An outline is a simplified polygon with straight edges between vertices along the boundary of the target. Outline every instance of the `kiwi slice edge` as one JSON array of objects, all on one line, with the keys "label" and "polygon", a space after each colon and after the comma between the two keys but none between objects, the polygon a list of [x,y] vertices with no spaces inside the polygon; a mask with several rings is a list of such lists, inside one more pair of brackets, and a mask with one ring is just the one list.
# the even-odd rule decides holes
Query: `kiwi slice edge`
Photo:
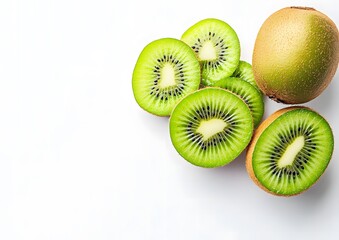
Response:
[{"label": "kiwi slice edge", "polygon": [[237,68],[233,73],[231,77],[236,77],[241,79],[251,84],[252,85],[262,94],[262,93],[255,80],[253,71],[252,66],[251,64],[243,60],[240,60]]},{"label": "kiwi slice edge", "polygon": [[216,87],[220,87],[230,91],[240,97],[248,106],[249,107],[253,117],[254,127],[256,128],[259,124],[262,119],[264,112],[264,102],[263,97],[260,91],[254,86],[248,82],[236,77],[228,77],[218,81],[213,85]]}]

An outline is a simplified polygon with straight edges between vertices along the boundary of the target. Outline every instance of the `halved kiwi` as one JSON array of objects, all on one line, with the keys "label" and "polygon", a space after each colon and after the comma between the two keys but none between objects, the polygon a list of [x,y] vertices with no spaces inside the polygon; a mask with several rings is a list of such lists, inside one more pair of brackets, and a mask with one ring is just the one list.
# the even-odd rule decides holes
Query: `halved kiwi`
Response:
[{"label": "halved kiwi", "polygon": [[333,132],[325,119],[317,113],[308,108],[302,107],[291,107],[280,110],[273,114],[261,124],[255,133],[247,153],[246,160],[246,165],[248,173],[255,183],[268,192],[275,195],[289,196],[298,194],[310,188],[320,177],[324,172],[329,163],[333,152],[334,144]]},{"label": "halved kiwi", "polygon": [[253,122],[250,110],[244,102],[239,97],[228,91],[220,88],[208,87],[197,91],[189,95],[180,101],[173,111],[170,118],[170,134],[172,142],[175,148],[180,155],[189,162],[197,166],[209,168],[222,166],[234,160],[247,146],[253,134]]},{"label": "halved kiwi", "polygon": [[132,84],[134,96],[139,105],[145,110],[153,114],[161,116],[168,116],[171,112],[178,101],[188,94],[198,89],[200,84],[200,65],[194,53],[190,47],[180,40],[169,38],[164,38],[152,42],[145,47],[141,53],[134,68]]},{"label": "halved kiwi", "polygon": [[213,86],[214,83],[222,78],[231,76],[238,66],[240,57],[240,45],[238,37],[235,31],[226,23],[220,20],[211,18],[200,21],[188,29],[183,35],[181,39],[189,45],[194,51],[201,64],[202,70],[202,84],[206,86]]},{"label": "halved kiwi", "polygon": [[251,64],[248,63],[248,62],[240,60],[237,68],[232,75],[232,77],[236,77],[241,79],[251,84],[261,93],[261,92],[255,81],[253,70]]},{"label": "halved kiwi", "polygon": [[264,112],[264,102],[262,96],[262,95],[254,86],[247,82],[242,80],[243,79],[232,77],[228,77],[226,78],[216,82],[214,85],[217,87],[225,88],[225,89],[229,90],[239,96],[248,106],[252,114],[254,125],[254,127],[258,126],[263,116]]}]

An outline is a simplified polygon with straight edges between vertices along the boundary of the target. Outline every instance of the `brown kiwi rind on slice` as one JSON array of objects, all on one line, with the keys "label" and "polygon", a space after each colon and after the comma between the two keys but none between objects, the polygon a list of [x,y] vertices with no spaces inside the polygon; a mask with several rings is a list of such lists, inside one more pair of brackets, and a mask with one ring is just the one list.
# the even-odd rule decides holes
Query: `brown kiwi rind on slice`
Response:
[{"label": "brown kiwi rind on slice", "polygon": [[169,116],[174,107],[183,97],[199,88],[200,82],[200,66],[192,49],[186,44],[179,40],[171,38],[164,38],[152,42],[145,47],[141,53],[134,68],[132,83],[134,97],[141,108],[153,114],[161,116]]},{"label": "brown kiwi rind on slice", "polygon": [[282,196],[290,196],[299,194],[310,188],[320,177],[323,174],[329,163],[333,152],[334,144],[334,139],[332,131],[328,123],[324,118],[314,111],[305,107],[291,107],[277,111],[265,120],[257,129],[249,146],[246,157],[246,167],[249,174],[252,179],[259,187],[272,194]]},{"label": "brown kiwi rind on slice", "polygon": [[183,35],[181,39],[189,45],[194,51],[201,65],[202,71],[202,84],[206,86],[213,86],[214,83],[222,78],[231,76],[238,66],[240,57],[240,43],[237,35],[231,26],[223,21],[216,19],[210,18],[201,21],[190,27]]},{"label": "brown kiwi rind on slice", "polygon": [[175,148],[180,155],[189,162],[197,166],[209,168],[218,167],[225,165],[234,160],[246,147],[251,139],[253,132],[253,121],[251,113],[247,105],[236,95],[226,90],[215,87],[207,87],[190,94],[181,100],[174,109],[170,118],[170,134],[171,140]]}]

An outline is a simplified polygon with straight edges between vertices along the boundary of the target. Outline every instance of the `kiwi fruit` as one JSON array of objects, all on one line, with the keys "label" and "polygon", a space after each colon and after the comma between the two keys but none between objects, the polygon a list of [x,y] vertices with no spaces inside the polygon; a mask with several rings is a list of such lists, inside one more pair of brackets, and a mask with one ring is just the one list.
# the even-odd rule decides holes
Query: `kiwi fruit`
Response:
[{"label": "kiwi fruit", "polygon": [[240,43],[237,35],[233,28],[223,21],[217,19],[209,18],[198,22],[189,28],[182,36],[181,40],[188,44],[194,51],[201,65],[202,71],[202,84],[206,86],[213,86],[214,83],[219,80],[226,77],[231,76],[238,66],[240,57]]},{"label": "kiwi fruit", "polygon": [[141,108],[153,114],[161,116],[168,116],[171,112],[178,101],[188,94],[198,89],[200,85],[200,66],[192,49],[186,44],[180,40],[169,38],[164,38],[152,42],[143,49],[138,59],[133,72],[132,86],[135,99]]},{"label": "kiwi fruit", "polygon": [[214,84],[217,88],[218,87],[224,88],[239,96],[248,106],[252,114],[254,125],[254,127],[258,126],[263,116],[264,112],[264,102],[262,96],[262,95],[254,86],[247,82],[242,80],[242,79],[234,77],[229,77],[219,81]]},{"label": "kiwi fruit", "polygon": [[334,22],[324,14],[312,8],[304,7],[289,7],[280,10],[272,14],[262,25],[257,36],[255,43],[252,61],[254,74],[256,82],[262,92],[275,101],[290,104],[305,103],[319,96],[330,83],[337,69],[339,60],[339,35],[338,30]]},{"label": "kiwi fruit", "polygon": [[213,87],[207,87],[190,94],[181,100],[174,109],[170,118],[170,135],[172,143],[179,154],[190,163],[197,166],[209,168],[218,167],[225,165],[234,160],[246,147],[251,139],[253,132],[253,122],[250,110],[246,104],[236,95],[224,89]]},{"label": "kiwi fruit", "polygon": [[306,107],[289,107],[278,111],[273,114],[264,121],[255,132],[247,152],[246,159],[246,167],[249,174],[253,181],[264,190],[274,195],[287,196],[296,195],[310,188],[320,177],[324,172],[328,165],[332,155],[334,146],[334,140],[332,131],[326,120],[316,112]]},{"label": "kiwi fruit", "polygon": [[231,77],[234,77],[239,78],[251,84],[260,91],[260,90],[255,81],[255,80],[252,67],[248,62],[240,60],[239,64],[237,68],[234,72]]}]

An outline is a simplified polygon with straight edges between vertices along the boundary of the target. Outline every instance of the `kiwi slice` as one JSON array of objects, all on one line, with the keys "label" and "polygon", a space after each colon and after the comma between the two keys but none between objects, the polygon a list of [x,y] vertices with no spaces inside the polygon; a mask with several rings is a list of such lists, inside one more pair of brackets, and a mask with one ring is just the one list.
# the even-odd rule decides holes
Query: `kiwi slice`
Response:
[{"label": "kiwi slice", "polygon": [[237,68],[232,75],[232,77],[236,77],[241,79],[255,86],[261,94],[261,92],[257,85],[255,81],[253,70],[251,64],[250,64],[247,62],[240,60],[239,64]]},{"label": "kiwi slice", "polygon": [[220,20],[211,18],[200,21],[188,29],[183,35],[181,39],[189,45],[194,51],[202,67],[202,84],[206,86],[212,86],[217,81],[221,79],[232,75],[239,63],[240,55],[240,45],[238,37],[235,31],[226,23]]},{"label": "kiwi slice", "polygon": [[244,102],[236,95],[226,90],[219,88],[209,87],[197,91],[189,95],[180,101],[173,111],[170,118],[170,134],[173,145],[179,154],[190,163],[202,167],[210,168],[222,166],[234,160],[247,146],[253,134],[253,122],[250,110]]},{"label": "kiwi slice", "polygon": [[263,116],[264,112],[264,102],[262,96],[262,95],[254,86],[247,82],[246,82],[239,78],[232,77],[228,77],[219,81],[214,84],[215,86],[224,88],[229,90],[239,96],[248,106],[251,111],[253,119],[254,125],[254,127],[258,126]]},{"label": "kiwi slice", "polygon": [[326,120],[320,115],[309,108],[301,107],[291,107],[280,110],[273,114],[261,124],[255,133],[247,153],[246,160],[247,171],[254,182],[266,191],[275,195],[289,196],[298,194],[310,188],[319,178],[323,173],[328,165],[332,155],[334,146],[334,142],[332,130]]},{"label": "kiwi slice", "polygon": [[169,38],[164,38],[152,42],[145,47],[141,53],[134,68],[132,83],[134,97],[141,108],[153,114],[161,116],[169,116],[176,103],[186,95],[198,89],[200,84],[200,65],[194,53],[190,47],[180,40]]}]

